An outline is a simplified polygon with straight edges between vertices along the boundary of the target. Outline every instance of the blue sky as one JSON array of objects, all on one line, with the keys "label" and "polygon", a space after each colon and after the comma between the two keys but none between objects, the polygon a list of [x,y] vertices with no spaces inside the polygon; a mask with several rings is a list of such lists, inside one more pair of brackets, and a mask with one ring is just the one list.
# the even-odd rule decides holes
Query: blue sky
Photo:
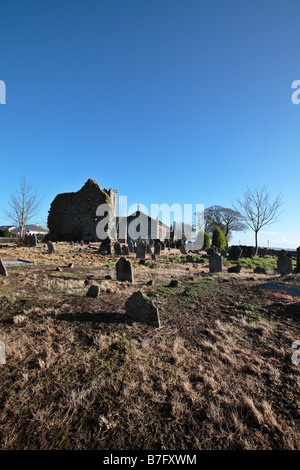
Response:
[{"label": "blue sky", "polygon": [[[281,192],[284,200],[284,212],[279,222],[267,228],[259,237],[259,244],[292,248],[300,245],[299,193],[300,169],[300,106],[292,103],[292,82],[300,78],[299,58],[300,42],[299,26],[300,4],[298,0],[229,0],[223,1],[179,0],[51,0],[1,0],[0,57],[0,79],[6,83],[6,105],[0,105],[0,214],[7,208],[10,193],[17,187],[21,176],[25,174],[44,199],[37,222],[46,221],[51,202],[58,193],[79,190],[89,177],[95,179],[102,188],[115,187],[119,194],[128,197],[128,205],[139,202],[147,205],[167,203],[217,205],[229,207],[249,188],[253,189],[265,185],[274,198]],[[253,244],[253,233],[249,232],[235,234],[232,243]],[[3,215],[0,224],[8,222]]]}]

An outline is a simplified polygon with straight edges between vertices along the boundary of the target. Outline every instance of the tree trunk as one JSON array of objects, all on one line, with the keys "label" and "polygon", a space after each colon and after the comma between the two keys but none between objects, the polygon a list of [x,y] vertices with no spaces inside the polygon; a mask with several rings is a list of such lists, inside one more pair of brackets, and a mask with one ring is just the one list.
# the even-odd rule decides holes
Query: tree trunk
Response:
[{"label": "tree trunk", "polygon": [[253,256],[257,256],[258,252],[258,232],[255,232],[255,255]]}]

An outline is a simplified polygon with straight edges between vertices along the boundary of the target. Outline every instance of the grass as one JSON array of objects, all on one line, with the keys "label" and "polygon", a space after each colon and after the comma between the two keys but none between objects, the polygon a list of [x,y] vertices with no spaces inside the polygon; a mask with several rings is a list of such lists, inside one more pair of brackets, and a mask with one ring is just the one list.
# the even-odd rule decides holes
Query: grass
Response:
[{"label": "grass", "polygon": [[[103,277],[102,266],[92,267],[82,265],[78,278],[74,272],[64,280],[65,273],[53,273],[53,267],[29,269],[23,274],[15,271],[7,278],[0,278],[0,338],[6,345],[6,364],[0,367],[0,447],[4,450],[24,449],[75,450],[166,450],[191,451],[201,449],[300,449],[299,417],[300,403],[298,390],[299,367],[291,362],[293,340],[299,336],[298,299],[283,298],[279,301],[271,291],[259,289],[259,284],[233,278],[224,283],[224,276],[200,274],[201,264],[192,269],[192,278],[187,277],[185,260],[180,256],[181,262],[172,268],[159,259],[155,272],[149,269],[136,269],[135,284],[119,283],[113,280],[100,280],[101,294],[97,299],[83,297],[88,288],[81,277],[82,272],[94,282]],[[124,306],[128,297],[137,289],[143,289],[153,300],[160,312],[161,329],[126,320]],[[171,275],[179,281],[178,287],[168,287]],[[150,276],[154,285],[146,286]]]},{"label": "grass", "polygon": [[[230,264],[232,265],[236,265],[238,264],[245,268],[251,269],[255,269],[257,267],[265,268],[266,270],[271,271],[276,271],[277,267],[277,259],[272,257],[261,258],[257,257],[252,257],[254,258],[241,258],[237,261],[227,260],[225,257],[223,260],[223,264],[226,265]],[[297,267],[296,266],[296,262],[297,261],[293,260],[293,268]]]}]

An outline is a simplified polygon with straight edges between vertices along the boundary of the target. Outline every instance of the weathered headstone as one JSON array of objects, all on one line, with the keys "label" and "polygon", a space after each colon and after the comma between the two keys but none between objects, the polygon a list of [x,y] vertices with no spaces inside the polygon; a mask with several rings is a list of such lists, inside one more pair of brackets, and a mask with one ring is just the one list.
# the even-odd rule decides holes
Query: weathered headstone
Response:
[{"label": "weathered headstone", "polygon": [[184,245],[180,245],[179,249],[180,249],[181,254],[185,255],[187,253],[186,250],[185,246]]},{"label": "weathered headstone", "polygon": [[157,255],[153,254],[152,253],[151,258],[154,262],[156,260],[156,256]]},{"label": "weathered headstone", "polygon": [[282,253],[277,260],[277,271],[282,275],[284,275],[292,273],[292,259],[287,255],[283,253]]},{"label": "weathered headstone", "polygon": [[28,238],[28,242],[30,247],[36,247],[37,245],[37,239],[36,234],[29,234]]},{"label": "weathered headstone", "polygon": [[159,313],[158,309],[148,297],[140,291],[136,291],[138,292],[133,293],[131,297],[126,301],[125,305],[126,315],[130,318],[134,320],[142,322],[155,327],[160,327],[160,322]]},{"label": "weathered headstone", "polygon": [[129,249],[127,245],[123,244],[121,247],[122,254],[126,256],[129,255]]},{"label": "weathered headstone", "polygon": [[54,245],[53,245],[51,241],[47,241],[48,253],[50,254],[55,253]]},{"label": "weathered headstone", "polygon": [[6,268],[1,258],[0,259],[0,275],[7,276],[8,276],[8,273]]},{"label": "weathered headstone", "polygon": [[194,261],[194,259],[192,255],[186,255],[186,262],[189,263],[193,263]]},{"label": "weathered headstone", "polygon": [[101,254],[111,254],[111,239],[108,237],[102,241],[99,248],[98,253]]},{"label": "weathered headstone", "polygon": [[254,257],[255,253],[255,247],[249,246],[243,246],[241,247],[242,251],[241,257],[247,258],[251,258]]},{"label": "weathered headstone", "polygon": [[228,273],[240,273],[241,271],[241,265],[234,265],[236,266],[232,266],[228,268]]},{"label": "weathered headstone", "polygon": [[116,273],[117,281],[124,281],[133,282],[133,277],[132,266],[129,260],[122,256],[116,264]]},{"label": "weathered headstone", "polygon": [[93,297],[95,298],[99,296],[99,290],[100,292],[99,285],[93,284],[89,287],[87,294],[85,295],[88,297]]},{"label": "weathered headstone", "polygon": [[300,272],[300,245],[297,249],[297,267],[296,269],[299,274]]},{"label": "weathered headstone", "polygon": [[134,252],[133,251],[133,244],[131,240],[128,240],[128,248],[130,253]]},{"label": "weathered headstone", "polygon": [[115,242],[114,245],[114,251],[116,255],[120,256],[122,253],[121,246],[119,242]]},{"label": "weathered headstone", "polygon": [[155,241],[154,250],[154,254],[156,255],[160,255],[161,251],[161,245],[159,241],[157,241],[156,243]]},{"label": "weathered headstone", "polygon": [[150,245],[148,243],[146,246],[146,250],[147,254],[152,254],[152,249]]},{"label": "weathered headstone", "polygon": [[230,247],[228,257],[229,260],[238,261],[240,258],[242,254],[242,248],[240,246],[236,246],[234,245]]},{"label": "weathered headstone", "polygon": [[141,241],[139,241],[137,245],[136,258],[141,259],[145,259],[146,253],[146,248],[145,244]]},{"label": "weathered headstone", "polygon": [[214,253],[210,255],[209,260],[209,272],[211,273],[215,273],[222,272],[223,270],[222,256],[221,255],[217,253]]}]

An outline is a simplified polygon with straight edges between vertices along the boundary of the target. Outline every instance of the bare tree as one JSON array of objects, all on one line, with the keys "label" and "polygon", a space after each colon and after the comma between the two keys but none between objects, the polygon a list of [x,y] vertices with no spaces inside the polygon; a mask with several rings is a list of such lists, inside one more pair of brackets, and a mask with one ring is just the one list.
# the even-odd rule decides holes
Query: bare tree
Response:
[{"label": "bare tree", "polygon": [[237,210],[229,208],[225,208],[221,206],[216,205],[206,208],[204,212],[204,230],[208,233],[213,233],[216,227],[219,227],[223,232],[225,234],[227,245],[233,231],[242,231],[246,230],[247,226],[243,220],[242,216]]},{"label": "bare tree", "polygon": [[20,180],[19,188],[17,189],[11,194],[9,204],[9,209],[5,213],[8,218],[20,229],[20,238],[23,239],[25,234],[25,225],[32,219],[36,216],[39,210],[41,199],[38,198],[37,191],[34,191],[30,183],[23,175]]},{"label": "bare tree", "polygon": [[261,229],[278,221],[279,216],[281,215],[283,211],[279,212],[282,202],[282,197],[280,193],[274,200],[270,200],[270,196],[264,185],[262,188],[252,191],[248,189],[244,195],[244,200],[237,199],[238,209],[244,221],[248,226],[248,227],[254,231],[255,235],[255,255],[257,255],[258,249],[258,234]]}]

